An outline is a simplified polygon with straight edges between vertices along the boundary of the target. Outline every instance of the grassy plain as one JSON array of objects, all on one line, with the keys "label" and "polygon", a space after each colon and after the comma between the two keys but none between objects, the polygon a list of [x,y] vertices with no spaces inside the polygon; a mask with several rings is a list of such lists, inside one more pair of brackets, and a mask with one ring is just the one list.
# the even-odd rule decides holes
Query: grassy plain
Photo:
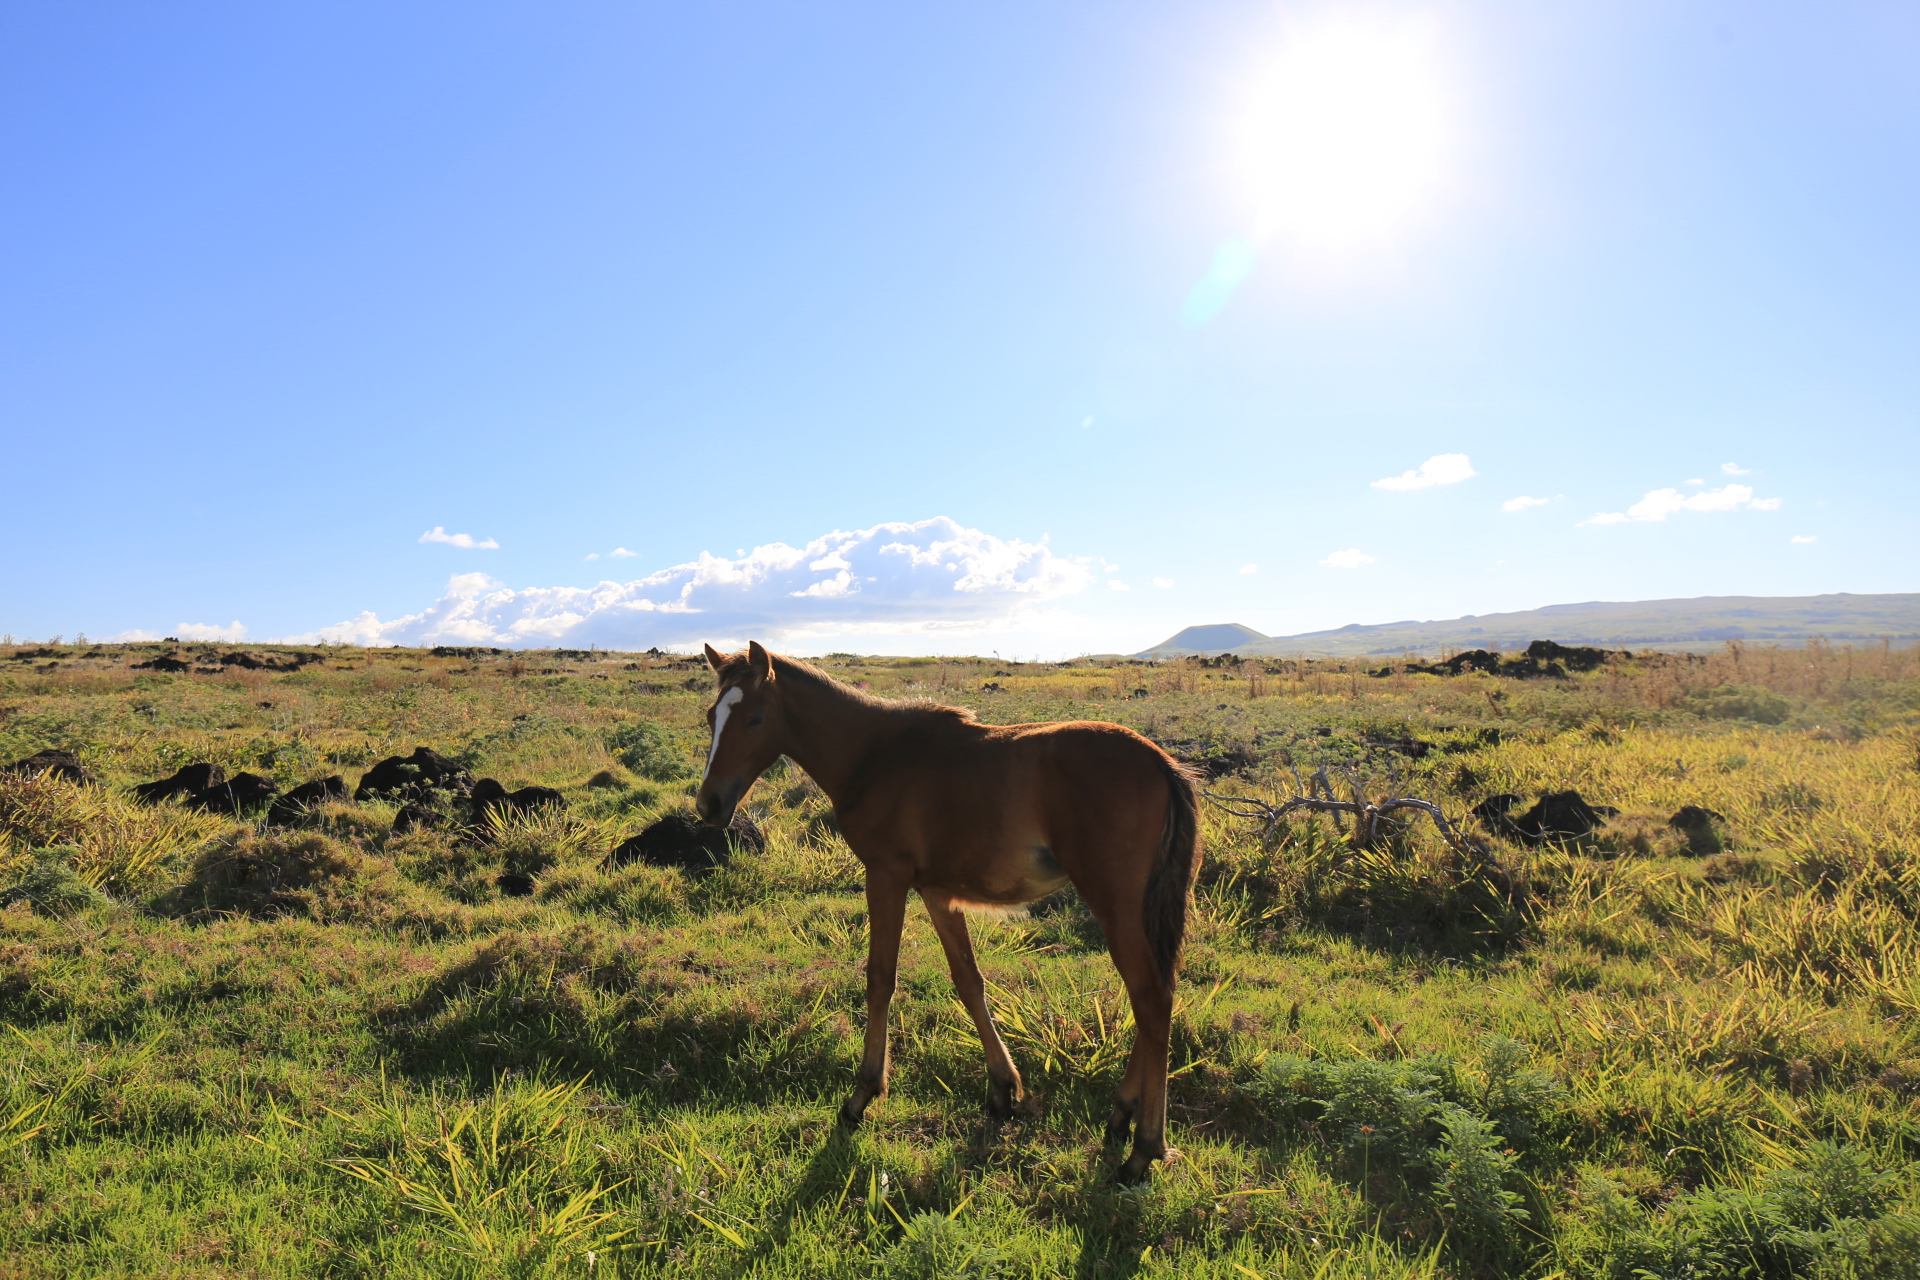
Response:
[{"label": "grassy plain", "polygon": [[[833,835],[824,798],[794,770],[765,778],[747,803],[770,843],[715,873],[599,865],[611,844],[679,805],[702,750],[705,666],[671,657],[334,650],[294,673],[157,674],[130,669],[155,646],[0,648],[0,761],[69,746],[106,784],[0,781],[0,1276],[260,1276],[1551,1277],[1913,1276],[1920,1273],[1920,655],[1813,647],[1646,658],[1561,681],[1369,673],[1338,661],[1095,666],[834,658],[826,669],[879,693],[965,703],[990,721],[1117,719],[1193,755],[1254,762],[1218,790],[1273,798],[1315,768],[1439,800],[1456,819],[1486,794],[1574,789],[1621,812],[1606,829],[1567,848],[1491,844],[1491,860],[1460,859],[1423,824],[1356,851],[1327,819],[1300,819],[1271,834],[1211,809],[1174,1049],[1173,1160],[1140,1192],[1110,1188],[1098,1131],[1131,1031],[1096,929],[1069,896],[1027,919],[976,922],[976,945],[1032,1102],[1008,1125],[987,1127],[981,1058],[925,921],[910,916],[896,1013],[894,1090],[851,1136],[831,1126],[857,1055],[865,926],[858,865]],[[203,758],[291,783],[360,768],[421,743],[506,783],[561,788],[568,810],[511,824],[483,849],[430,830],[390,835],[390,805],[329,806],[295,829],[131,803],[127,787]],[[1720,813],[1709,857],[1664,824],[1685,803]],[[533,873],[533,897],[501,897],[501,870]]]}]

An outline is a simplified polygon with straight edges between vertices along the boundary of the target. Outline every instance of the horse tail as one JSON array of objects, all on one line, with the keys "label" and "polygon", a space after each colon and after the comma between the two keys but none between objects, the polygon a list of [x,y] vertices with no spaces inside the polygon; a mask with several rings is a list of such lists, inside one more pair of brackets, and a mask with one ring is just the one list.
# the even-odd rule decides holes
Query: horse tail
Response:
[{"label": "horse tail", "polygon": [[1161,976],[1168,989],[1173,987],[1184,940],[1191,890],[1200,855],[1197,784],[1192,771],[1164,757],[1160,767],[1169,789],[1168,812],[1155,862],[1149,877],[1143,908],[1145,933]]}]

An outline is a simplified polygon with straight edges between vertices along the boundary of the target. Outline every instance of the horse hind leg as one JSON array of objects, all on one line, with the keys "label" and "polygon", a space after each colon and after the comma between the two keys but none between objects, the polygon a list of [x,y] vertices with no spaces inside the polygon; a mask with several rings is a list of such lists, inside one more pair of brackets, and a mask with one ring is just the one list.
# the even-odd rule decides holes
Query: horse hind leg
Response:
[{"label": "horse hind leg", "polygon": [[838,1112],[841,1123],[850,1128],[859,1125],[871,1100],[886,1093],[889,1073],[889,1007],[897,985],[897,967],[908,889],[906,885],[878,881],[870,872],[866,892],[868,903],[869,953],[866,980],[867,1012],[863,1055],[852,1094]]},{"label": "horse hind leg", "polygon": [[958,996],[971,1017],[985,1052],[989,1081],[988,1114],[998,1120],[1008,1119],[1023,1096],[1022,1080],[998,1032],[984,998],[984,983],[977,965],[964,912],[955,907],[950,898],[922,895],[934,928],[943,947]]},{"label": "horse hind leg", "polygon": [[1168,1077],[1174,985],[1161,974],[1142,929],[1115,922],[1116,928],[1109,932],[1110,953],[1126,987],[1135,1018],[1136,1038],[1106,1132],[1111,1142],[1125,1137],[1130,1120],[1134,1144],[1128,1157],[1114,1174],[1115,1181],[1124,1185],[1139,1183],[1149,1175],[1152,1163],[1168,1155],[1165,1139]]}]

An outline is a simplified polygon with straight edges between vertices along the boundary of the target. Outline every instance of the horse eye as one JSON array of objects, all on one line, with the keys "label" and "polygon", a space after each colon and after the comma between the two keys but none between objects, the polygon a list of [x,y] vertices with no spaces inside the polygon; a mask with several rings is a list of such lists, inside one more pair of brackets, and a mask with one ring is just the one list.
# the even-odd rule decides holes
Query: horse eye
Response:
[{"label": "horse eye", "polygon": [[747,727],[756,727],[762,724],[763,720],[763,716],[759,715],[754,715],[749,718],[747,722]]}]

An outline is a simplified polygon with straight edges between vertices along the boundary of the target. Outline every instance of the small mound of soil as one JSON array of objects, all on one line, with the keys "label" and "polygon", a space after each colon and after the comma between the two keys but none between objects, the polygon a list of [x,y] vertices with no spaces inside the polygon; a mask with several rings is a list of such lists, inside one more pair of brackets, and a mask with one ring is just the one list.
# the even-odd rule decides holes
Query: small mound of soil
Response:
[{"label": "small mound of soil", "polygon": [[1722,853],[1725,846],[1718,824],[1724,824],[1726,820],[1723,815],[1702,806],[1685,805],[1668,819],[1669,827],[1686,837],[1688,853],[1695,856],[1711,857]]},{"label": "small mound of soil", "polygon": [[423,798],[430,792],[437,791],[465,794],[474,784],[467,770],[429,747],[420,746],[408,757],[389,757],[378,762],[364,774],[353,795],[356,800],[379,799],[409,800]]},{"label": "small mound of soil", "polygon": [[36,777],[49,772],[66,781],[80,785],[99,785],[99,779],[77,759],[74,754],[66,750],[44,750],[0,768],[1,772],[27,777]]},{"label": "small mound of soil", "polygon": [[190,795],[186,803],[190,807],[213,813],[224,813],[236,816],[267,803],[275,797],[277,790],[269,780],[245,771]]},{"label": "small mound of soil", "polygon": [[346,802],[350,795],[341,775],[333,775],[326,778],[307,782],[291,789],[274,800],[266,819],[270,825],[283,826],[295,823],[321,804]]},{"label": "small mound of soil", "polygon": [[356,849],[313,831],[256,837],[250,831],[234,839],[219,841],[196,858],[186,881],[159,904],[165,912],[199,922],[235,913],[261,918],[325,914],[315,909],[319,901],[333,898],[332,886],[368,873],[372,861]]},{"label": "small mound of soil", "polygon": [[226,778],[224,767],[207,762],[196,762],[185,766],[169,777],[138,785],[132,789],[136,800],[146,804],[157,804],[176,795],[190,796],[224,782]]},{"label": "small mound of soil", "polygon": [[612,870],[637,861],[692,870],[707,870],[726,864],[738,849],[754,853],[764,851],[766,840],[756,825],[739,811],[725,830],[705,825],[690,812],[678,811],[664,816],[613,849],[601,865]]}]

